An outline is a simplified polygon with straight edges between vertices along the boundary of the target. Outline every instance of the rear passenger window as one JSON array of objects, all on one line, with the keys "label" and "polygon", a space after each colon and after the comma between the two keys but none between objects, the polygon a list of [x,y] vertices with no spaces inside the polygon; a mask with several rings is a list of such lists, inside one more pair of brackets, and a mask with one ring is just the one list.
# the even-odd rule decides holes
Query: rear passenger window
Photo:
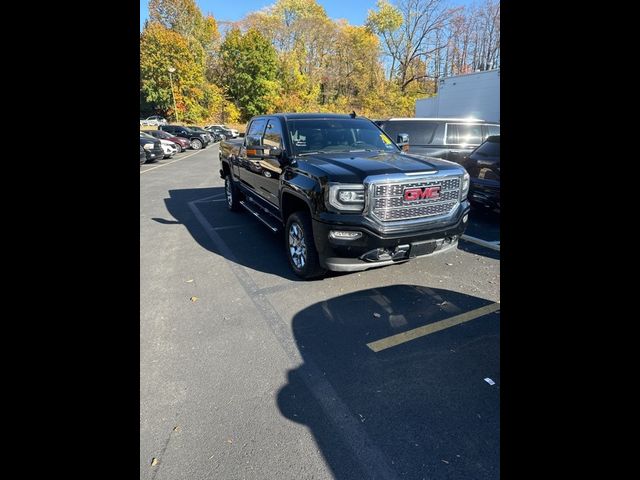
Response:
[{"label": "rear passenger window", "polygon": [[462,145],[479,145],[482,141],[483,137],[482,132],[482,126],[479,124],[447,124],[447,144]]},{"label": "rear passenger window", "polygon": [[442,123],[416,120],[412,121],[385,121],[381,127],[391,138],[395,142],[399,133],[405,133],[409,135],[409,143],[412,145],[430,145],[436,143],[435,138],[438,127]]}]

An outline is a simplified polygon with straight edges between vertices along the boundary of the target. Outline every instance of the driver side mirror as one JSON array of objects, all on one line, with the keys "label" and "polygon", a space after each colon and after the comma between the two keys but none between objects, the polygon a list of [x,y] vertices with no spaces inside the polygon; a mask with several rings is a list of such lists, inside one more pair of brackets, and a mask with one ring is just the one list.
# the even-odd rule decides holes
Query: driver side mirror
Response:
[{"label": "driver side mirror", "polygon": [[282,148],[272,148],[261,146],[252,146],[246,148],[246,154],[248,158],[268,158],[281,159],[283,152]]},{"label": "driver side mirror", "polygon": [[405,133],[401,133],[397,135],[396,143],[398,147],[399,147],[404,151],[409,151],[409,135]]}]

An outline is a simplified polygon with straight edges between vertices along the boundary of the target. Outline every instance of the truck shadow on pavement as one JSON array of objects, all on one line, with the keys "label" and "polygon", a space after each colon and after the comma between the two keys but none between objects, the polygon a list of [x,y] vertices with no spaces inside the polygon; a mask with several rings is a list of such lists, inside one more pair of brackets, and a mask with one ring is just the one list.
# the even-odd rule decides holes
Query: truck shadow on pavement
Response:
[{"label": "truck shadow on pavement", "polygon": [[[296,314],[292,321],[293,336],[304,363],[288,373],[288,383],[278,392],[277,403],[283,416],[310,429],[335,479],[390,478],[417,479],[498,479],[500,428],[499,312],[489,313],[464,323],[376,352],[368,347],[368,343],[492,304],[487,300],[450,291],[414,285],[395,285],[359,291],[316,303]],[[485,381],[487,377],[494,381],[494,386]]]},{"label": "truck shadow on pavement", "polygon": [[[291,272],[285,252],[284,238],[281,232],[273,234],[247,211],[231,212],[227,209],[223,186],[209,188],[170,190],[165,202],[167,210],[174,219],[153,218],[152,220],[162,224],[183,224],[195,240],[203,247],[210,251],[251,269],[277,275],[292,281],[301,280]],[[210,235],[194,213],[190,204],[196,207],[204,219],[224,244],[222,248]]]},{"label": "truck shadow on pavement", "polygon": [[[167,210],[173,219],[154,218],[151,220],[164,225],[172,225],[181,224],[185,226],[196,241],[204,248],[239,264],[254,270],[276,275],[291,281],[301,281],[290,269],[285,251],[283,232],[273,233],[247,211],[231,212],[227,209],[223,186],[191,189],[170,190],[165,202]],[[500,259],[500,253],[465,241],[459,241],[458,249],[495,259]],[[211,237],[194,213],[190,204],[195,206],[204,219],[227,248],[223,250]],[[351,273],[327,272],[326,277],[334,277],[352,275]]]}]

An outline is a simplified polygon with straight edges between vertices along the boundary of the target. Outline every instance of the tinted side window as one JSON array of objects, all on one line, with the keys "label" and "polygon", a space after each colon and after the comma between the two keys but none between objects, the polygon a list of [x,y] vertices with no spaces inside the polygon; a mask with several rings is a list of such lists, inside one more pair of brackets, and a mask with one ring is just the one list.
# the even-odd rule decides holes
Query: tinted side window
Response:
[{"label": "tinted side window", "polygon": [[266,119],[257,119],[252,122],[247,133],[246,138],[246,146],[257,146],[261,145],[262,139],[266,124]]},{"label": "tinted side window", "polygon": [[274,119],[270,119],[265,132],[263,141],[264,145],[273,148],[282,148],[282,132],[281,127],[279,121]]},{"label": "tinted side window", "polygon": [[482,141],[483,136],[482,133],[482,125],[478,124],[447,124],[447,144],[454,144],[479,145]]},{"label": "tinted side window", "polygon": [[395,142],[397,139],[397,135],[401,133],[405,133],[409,135],[409,143],[412,145],[430,145],[436,143],[435,140],[437,128],[440,124],[440,122],[419,121],[386,121],[381,127]]}]

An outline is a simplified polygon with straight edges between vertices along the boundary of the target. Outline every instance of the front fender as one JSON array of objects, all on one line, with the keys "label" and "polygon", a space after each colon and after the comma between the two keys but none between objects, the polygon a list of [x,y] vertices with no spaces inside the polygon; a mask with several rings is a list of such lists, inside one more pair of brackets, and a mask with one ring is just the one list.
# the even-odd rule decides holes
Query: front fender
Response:
[{"label": "front fender", "polygon": [[283,206],[283,198],[285,194],[290,194],[304,201],[307,205],[311,213],[312,217],[316,217],[319,211],[323,210],[324,201],[321,186],[317,179],[295,172],[287,172],[281,182],[280,195],[280,205]]}]

